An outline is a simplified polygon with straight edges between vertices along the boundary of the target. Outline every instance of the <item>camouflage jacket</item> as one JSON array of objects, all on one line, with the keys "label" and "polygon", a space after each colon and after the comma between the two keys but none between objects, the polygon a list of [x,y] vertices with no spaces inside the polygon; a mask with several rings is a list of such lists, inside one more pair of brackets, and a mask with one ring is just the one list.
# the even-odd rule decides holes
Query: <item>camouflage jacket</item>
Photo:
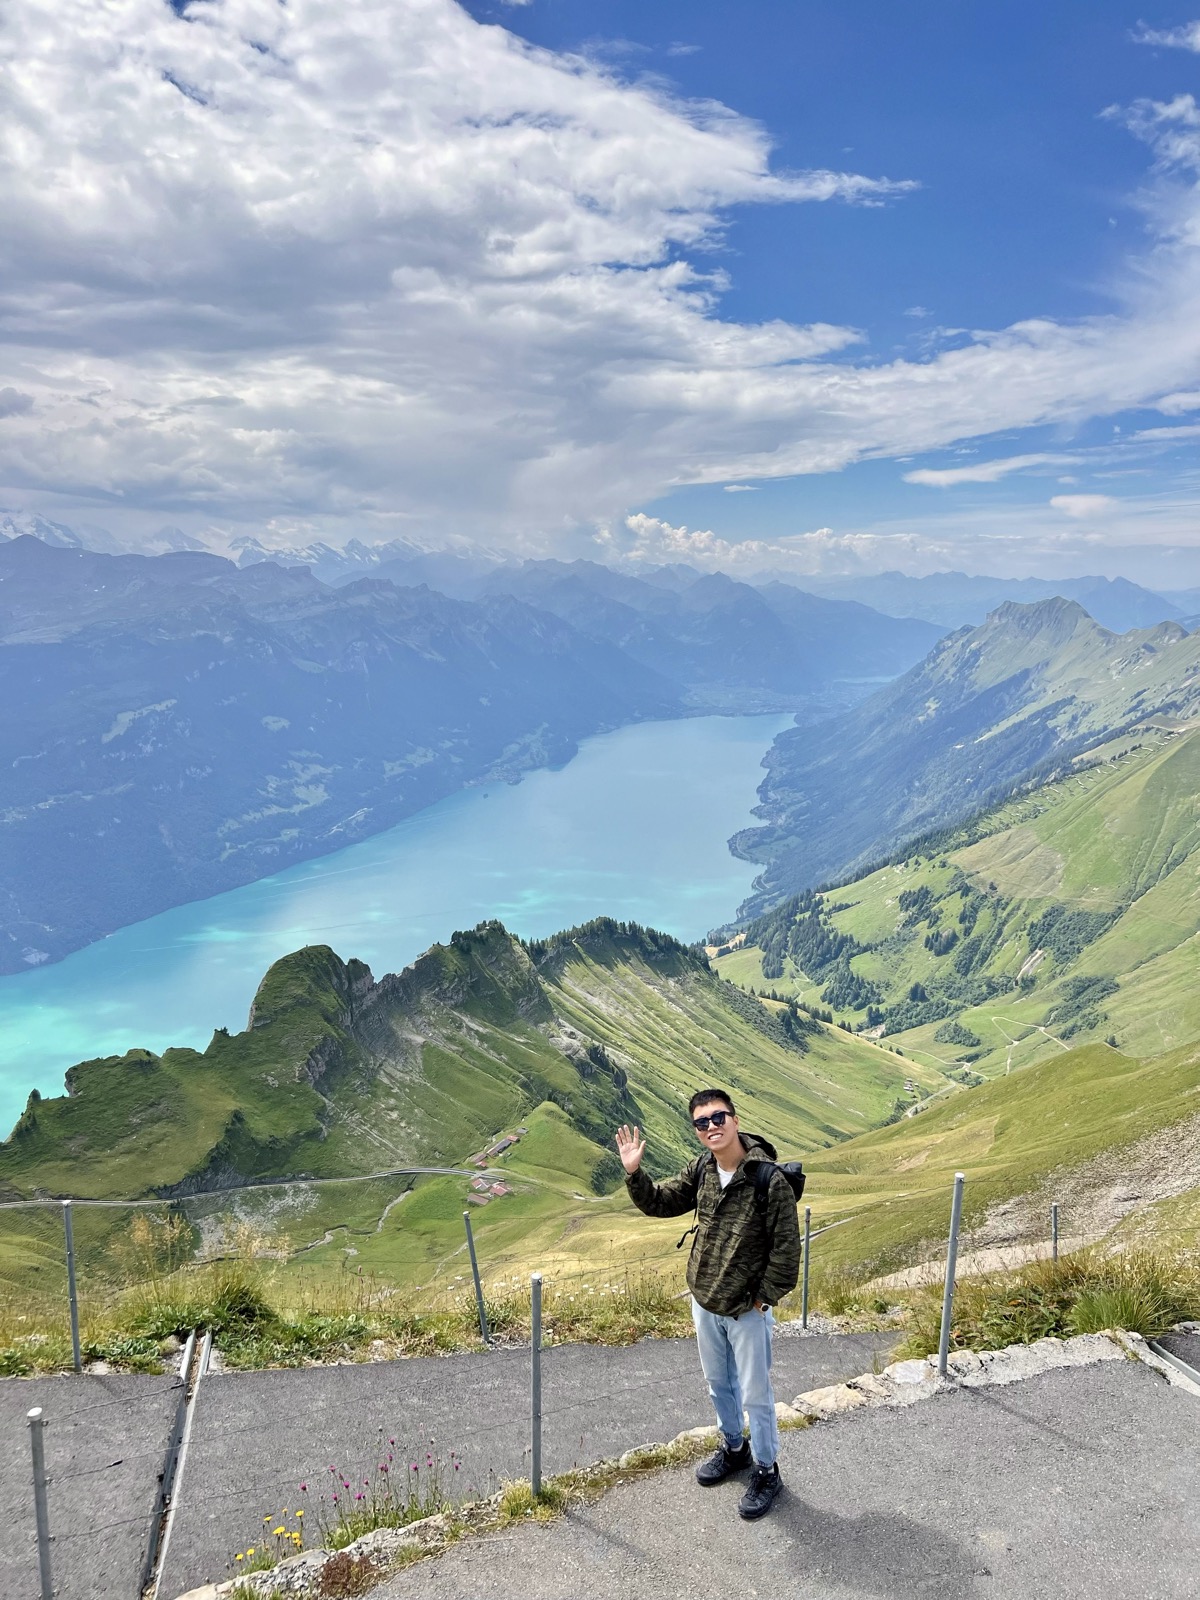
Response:
[{"label": "camouflage jacket", "polygon": [[722,1190],[715,1161],[709,1152],[702,1152],[678,1175],[657,1184],[640,1168],[625,1179],[632,1202],[647,1216],[664,1218],[683,1215],[696,1208],[696,1231],[688,1263],[687,1282],[697,1302],[711,1313],[737,1317],[758,1299],[774,1305],[796,1285],[799,1276],[801,1246],[795,1198],[789,1183],[778,1171],[771,1178],[765,1215],[760,1211],[753,1192],[757,1164],[776,1155],[771,1145],[742,1133],[745,1154],[728,1186]]}]

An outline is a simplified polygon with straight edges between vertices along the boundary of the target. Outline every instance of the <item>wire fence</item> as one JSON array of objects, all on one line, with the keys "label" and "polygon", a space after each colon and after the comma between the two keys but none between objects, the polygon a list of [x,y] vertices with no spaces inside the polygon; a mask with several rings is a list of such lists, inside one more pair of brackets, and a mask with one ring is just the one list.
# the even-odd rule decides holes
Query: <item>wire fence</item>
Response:
[{"label": "wire fence", "polygon": [[[485,1356],[239,1373],[223,1383],[209,1367],[209,1341],[192,1336],[173,1370],[157,1378],[96,1374],[40,1380],[42,1404],[27,1413],[33,1496],[7,1537],[27,1582],[12,1599],[95,1593],[97,1550],[110,1566],[102,1592],[165,1600],[198,1582],[226,1578],[266,1528],[303,1529],[296,1513],[310,1512],[308,1544],[332,1523],[370,1516],[382,1504],[388,1516],[487,1495],[509,1480],[527,1479],[536,1495],[544,1478],[682,1431],[702,1420],[706,1407],[694,1350],[681,1341],[653,1340],[622,1349],[565,1343],[555,1338],[556,1306],[569,1307],[573,1297],[628,1291],[631,1272],[662,1269],[664,1253],[657,1249],[607,1265],[563,1263],[547,1274],[488,1276],[474,1240],[471,1213],[463,1212],[463,1280],[475,1304]],[[939,1369],[946,1372],[965,1179],[958,1173],[950,1196]],[[813,1261],[822,1235],[860,1219],[862,1212],[814,1228],[806,1206],[798,1314],[802,1329],[809,1324]],[[68,1301],[80,1279],[66,1270],[72,1206],[59,1204],[59,1284]],[[515,1326],[498,1315],[504,1293],[518,1298],[529,1317]],[[1059,1253],[1059,1207],[1048,1215],[1050,1253]],[[50,1276],[50,1237],[42,1215],[38,1240]],[[321,1410],[320,1446],[314,1442],[313,1405]],[[686,1291],[670,1283],[669,1297],[686,1299]]]}]

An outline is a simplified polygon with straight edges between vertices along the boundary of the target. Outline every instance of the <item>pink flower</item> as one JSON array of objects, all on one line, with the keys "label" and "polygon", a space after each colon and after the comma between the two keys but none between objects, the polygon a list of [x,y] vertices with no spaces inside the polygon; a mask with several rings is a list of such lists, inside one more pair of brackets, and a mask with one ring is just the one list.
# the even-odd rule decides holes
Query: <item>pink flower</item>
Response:
[{"label": "pink flower", "polygon": [[308,1493],[308,1487],[306,1483],[302,1483],[299,1487],[301,1492]]}]

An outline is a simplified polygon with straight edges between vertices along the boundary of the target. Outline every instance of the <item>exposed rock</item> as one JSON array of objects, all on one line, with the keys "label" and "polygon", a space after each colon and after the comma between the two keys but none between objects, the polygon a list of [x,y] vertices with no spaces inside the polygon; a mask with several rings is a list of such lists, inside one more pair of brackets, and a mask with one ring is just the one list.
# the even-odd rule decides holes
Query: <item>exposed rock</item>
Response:
[{"label": "exposed rock", "polygon": [[797,1414],[815,1417],[822,1417],[854,1409],[868,1403],[868,1397],[848,1383],[823,1387],[798,1395],[792,1403]]}]

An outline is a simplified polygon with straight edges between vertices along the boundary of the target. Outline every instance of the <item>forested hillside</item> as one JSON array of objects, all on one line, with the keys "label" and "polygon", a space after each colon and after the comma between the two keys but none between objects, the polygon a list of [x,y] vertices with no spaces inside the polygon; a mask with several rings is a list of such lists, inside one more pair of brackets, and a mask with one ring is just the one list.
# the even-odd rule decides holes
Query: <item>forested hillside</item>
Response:
[{"label": "forested hillside", "polygon": [[1195,978],[1200,919],[1200,815],[1200,730],[1174,732],[1152,725],[1102,747],[1066,776],[972,819],[965,827],[916,844],[872,872],[821,893],[796,896],[747,926],[745,944],[716,962],[722,972],[752,986],[795,996],[958,1080],[973,1074],[990,1075],[1060,1053],[1068,1042],[1110,1039],[1128,1052],[1145,1057],[1200,1037],[1200,993]]}]

